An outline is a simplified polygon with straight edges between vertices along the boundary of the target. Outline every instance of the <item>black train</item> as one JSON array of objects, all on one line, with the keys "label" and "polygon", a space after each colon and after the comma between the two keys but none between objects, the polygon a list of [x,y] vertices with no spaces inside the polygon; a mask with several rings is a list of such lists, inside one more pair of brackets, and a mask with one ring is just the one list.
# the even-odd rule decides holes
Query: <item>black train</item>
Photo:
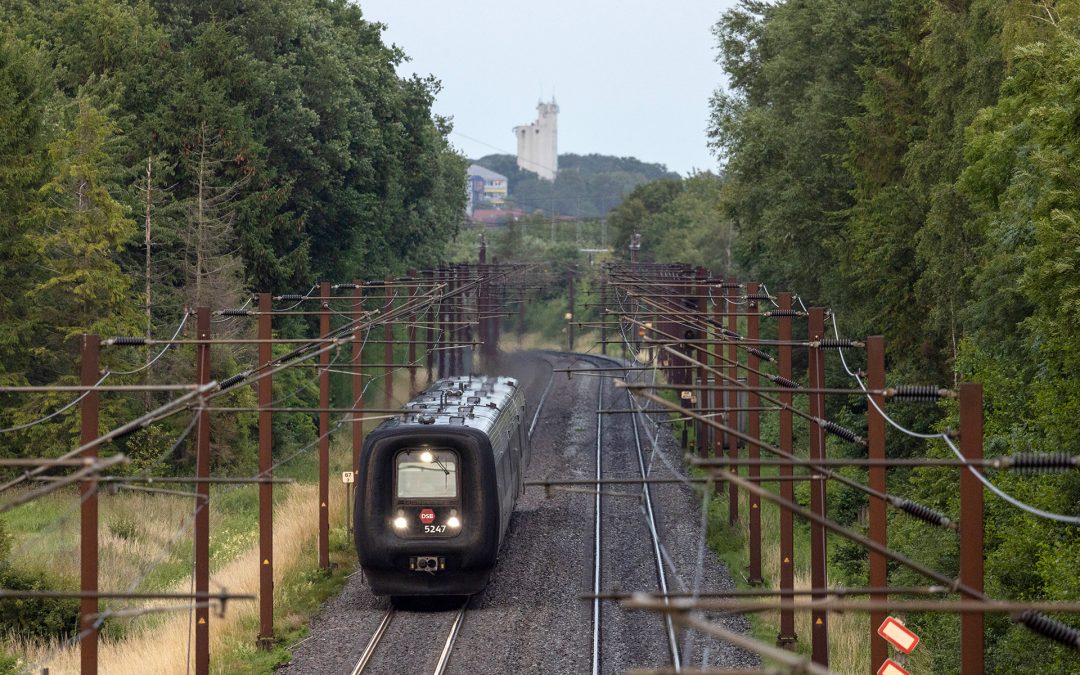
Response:
[{"label": "black train", "polygon": [[485,588],[511,517],[529,459],[524,397],[516,380],[504,377],[471,376],[439,380],[404,407],[400,417],[386,421],[367,436],[361,452],[355,499],[355,540],[359,561],[374,593],[378,595],[469,595]]}]

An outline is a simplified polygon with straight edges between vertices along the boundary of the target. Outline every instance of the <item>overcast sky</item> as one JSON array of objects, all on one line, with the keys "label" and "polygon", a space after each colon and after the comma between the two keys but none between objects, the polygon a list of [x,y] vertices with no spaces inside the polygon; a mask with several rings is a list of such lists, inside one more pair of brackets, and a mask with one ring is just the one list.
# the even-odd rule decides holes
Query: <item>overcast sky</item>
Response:
[{"label": "overcast sky", "polygon": [[707,149],[708,99],[724,78],[716,62],[711,26],[735,0],[679,0],[667,4],[651,0],[558,0],[483,2],[452,0],[358,0],[367,19],[388,24],[384,40],[399,46],[413,59],[399,70],[402,75],[433,74],[444,83],[434,111],[454,118],[453,144],[470,158],[498,152],[517,153],[512,127],[535,121],[538,98],[555,96],[560,107],[558,126],[559,153],[624,155],[662,164],[685,175],[692,169],[716,169],[716,162]]}]

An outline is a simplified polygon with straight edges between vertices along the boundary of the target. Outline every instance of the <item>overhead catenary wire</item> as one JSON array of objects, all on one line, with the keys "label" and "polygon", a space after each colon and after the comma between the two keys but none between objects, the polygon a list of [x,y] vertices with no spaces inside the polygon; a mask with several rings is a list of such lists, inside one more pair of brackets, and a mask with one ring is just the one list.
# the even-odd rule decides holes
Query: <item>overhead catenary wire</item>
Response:
[{"label": "overhead catenary wire", "polygon": [[0,433],[8,433],[20,431],[33,427],[46,422],[60,415],[80,402],[87,396],[96,391],[100,391],[100,386],[112,373],[106,372],[101,377],[92,387],[88,388],[72,401],[60,408],[38,419],[6,428],[0,429]]},{"label": "overhead catenary wire", "polygon": [[[123,376],[136,374],[150,368],[170,350],[171,345],[166,345],[159,353],[145,364],[135,369],[124,371],[114,371],[114,374]],[[170,339],[174,341],[183,329],[187,321],[190,316],[190,312],[185,312],[182,317],[180,322],[176,330]]]},{"label": "overhead catenary wire", "polygon": [[[702,500],[697,541],[697,547],[692,581],[689,585],[691,596],[696,597],[700,593],[704,580],[705,557],[707,546],[708,522],[709,506],[713,490],[710,482],[702,491]],[[643,426],[650,443],[651,449],[649,464],[645,475],[652,476],[652,463],[658,456],[670,474],[686,486],[692,486],[692,481],[682,471],[678,470],[659,446],[659,433],[660,423],[656,422],[651,432],[647,426]],[[665,547],[661,543],[660,547],[664,560],[680,587],[687,589],[688,585],[678,571],[677,566]],[[631,406],[639,412],[633,418],[636,433],[637,426],[637,418],[647,419],[647,412],[633,396],[627,396]],[[683,653],[690,653],[693,631],[689,630],[684,633],[682,647]],[[632,347],[627,335],[627,328],[620,323],[619,334],[622,338],[624,346],[632,352]],[[646,373],[635,369],[634,376],[644,378]],[[653,369],[647,374],[655,381],[657,371]],[[707,654],[703,651],[701,666],[705,667]],[[622,305],[622,301],[616,293],[616,301]]]},{"label": "overhead catenary wire", "polygon": [[[330,348],[339,350],[334,354],[334,361],[337,361],[340,357],[340,349],[342,345],[361,338],[366,342],[370,329],[374,326],[381,325],[376,321],[366,325],[363,329],[355,329],[350,332],[346,331],[339,335],[341,341]],[[649,460],[650,465],[649,468],[651,470],[653,460],[659,456],[660,460],[667,461],[664,453],[657,453],[656,438],[659,434],[653,435],[653,431],[650,429],[650,425],[643,425],[648,436],[653,443],[653,452]],[[649,412],[650,401],[646,401],[639,411],[636,411],[633,417],[635,421],[635,429],[636,427],[636,420],[640,414],[642,421],[646,420],[655,421],[649,416],[657,414],[655,413]],[[232,378],[229,378],[219,383],[219,390],[210,392],[205,396],[200,399],[204,401],[203,405],[205,405],[205,400],[214,396],[220,395],[224,390],[223,384]],[[325,436],[336,433],[347,420],[339,420],[333,429],[332,429],[314,441],[311,445],[312,446]],[[633,345],[627,340],[627,327],[620,322],[620,333],[623,338],[624,346],[628,346],[632,349],[634,349]],[[250,377],[258,374],[257,371],[249,369],[248,371],[244,371],[240,374],[244,376],[240,381],[246,383],[253,380],[249,380]],[[855,378],[859,383],[860,388],[870,401],[873,402],[872,397],[868,396],[869,392],[863,384],[860,378],[855,374]],[[402,364],[397,367],[394,372],[405,368],[412,364],[419,363],[423,360],[423,355],[421,357],[406,364]],[[328,347],[325,340],[321,338],[319,339],[312,339],[309,343],[315,343],[320,347]],[[642,379],[645,379],[645,376],[649,374],[643,371],[640,371],[632,375],[629,372],[628,375]],[[836,318],[834,314],[832,316],[834,332],[839,338],[839,335],[836,324]],[[932,440],[937,440],[942,434],[929,434],[925,437]],[[311,387],[315,382],[311,381],[306,383],[296,391],[301,391],[305,388]],[[333,372],[331,368],[319,366],[319,372],[326,370]],[[708,494],[709,490],[705,490],[704,500],[707,505],[708,502]],[[339,316],[345,316],[343,313],[331,310],[332,313]],[[372,383],[368,382],[363,385],[363,391],[367,391],[367,387]],[[441,329],[439,332],[439,340],[435,340],[437,344],[443,337]],[[315,355],[313,354],[303,354],[305,359]],[[291,366],[296,364],[290,362],[289,364],[280,364]],[[947,436],[944,440],[950,445]],[[656,370],[652,369],[654,371],[652,374],[655,378]],[[299,452],[304,452],[308,448],[304,448]],[[847,364],[845,360],[844,366],[847,370]],[[187,407],[190,408],[193,404],[189,403]],[[885,415],[886,419],[890,419],[890,423],[894,422]],[[878,407],[876,403],[874,403],[874,408]],[[954,446],[954,452],[958,452],[955,448]],[[853,374],[848,370],[849,375]],[[843,356],[843,351],[841,348],[841,353]],[[970,464],[967,467],[972,468]],[[973,470],[973,473],[979,474]],[[638,405],[636,401],[634,405]],[[963,461],[962,456],[960,461]],[[347,317],[351,319],[354,317]],[[800,298],[799,302],[802,302]],[[884,415],[884,411],[881,411]],[[279,464],[275,464],[277,467]]]},{"label": "overhead catenary wire", "polygon": [[[131,422],[124,424],[61,456],[60,459],[66,459],[82,453],[82,452],[146,426],[161,418],[173,414],[183,405],[197,398],[212,398],[212,392],[222,393],[221,383],[215,380],[205,385],[185,385],[181,388],[190,390],[185,394],[164,404]],[[0,486],[0,492],[42,473],[46,468],[42,467],[28,471]],[[331,344],[305,357],[309,358],[318,354],[327,349],[338,348],[340,345],[336,338]],[[318,343],[318,338],[311,342]]]},{"label": "overhead catenary wire", "polygon": [[[210,502],[212,498],[205,499],[202,504],[197,503],[201,496],[196,495],[196,506],[194,511],[187,516],[160,549],[159,556],[148,564],[141,574],[132,582],[131,587],[136,588],[168,557],[172,555],[173,549],[181,537],[185,536],[194,524],[195,517],[199,510]],[[344,421],[339,421],[334,427],[325,434],[319,436],[292,454],[278,461],[271,467],[270,471],[274,471],[314,447],[325,437],[331,436],[344,426]],[[190,432],[198,418],[197,414],[192,417],[192,423],[185,431],[181,438],[174,444],[173,448],[161,456],[167,456],[179,446],[185,436]],[[235,485],[220,492],[218,498],[230,491],[242,488],[242,485]],[[98,627],[108,616],[107,612],[100,617]],[[210,581],[220,588],[224,588],[211,576]],[[265,475],[261,472],[255,475],[255,479],[261,478]],[[194,575],[191,582],[194,583]],[[366,392],[367,384],[364,389]]]},{"label": "overhead catenary wire", "polygon": [[[1076,525],[1080,525],[1080,517],[1047,511],[1031,505],[1009,494],[991,482],[976,467],[966,463],[966,469],[985,487],[1007,503],[1031,515],[1045,519]],[[888,415],[877,403],[871,395],[865,397],[879,414],[894,428],[911,437],[926,440],[941,440],[960,461],[967,461],[948,433],[944,432],[922,433],[908,429]],[[841,348],[840,352],[843,368],[858,384],[861,389],[867,391],[864,381],[857,373],[850,370]],[[835,313],[832,318],[834,333],[838,334]]]},{"label": "overhead catenary wire", "polygon": [[[856,480],[817,464],[811,459],[805,460],[772,445],[751,437],[730,426],[687,410],[684,414],[732,435],[746,442],[751,443],[776,455],[811,468],[828,477],[852,488],[881,499],[887,504],[916,518],[943,528],[955,530],[957,526],[954,520],[927,507],[907,499],[880,492]],[[730,381],[730,377],[679,351],[668,348],[669,352],[693,366],[702,367],[718,376]],[[646,393],[642,384],[623,383],[628,389],[640,391],[639,395],[649,399],[661,406],[673,405],[654,394]],[[817,423],[828,430],[820,419],[806,415],[800,411],[801,415]],[[765,400],[787,406],[776,399],[761,394]],[[638,324],[635,320],[631,319],[629,323]],[[792,411],[797,409],[788,406]]]}]

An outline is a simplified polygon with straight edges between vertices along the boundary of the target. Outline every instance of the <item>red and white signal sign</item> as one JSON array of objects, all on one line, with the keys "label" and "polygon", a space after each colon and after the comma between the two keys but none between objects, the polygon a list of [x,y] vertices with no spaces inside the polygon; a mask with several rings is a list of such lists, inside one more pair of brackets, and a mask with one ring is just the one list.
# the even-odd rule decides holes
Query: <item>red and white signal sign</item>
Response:
[{"label": "red and white signal sign", "polygon": [[903,653],[910,654],[919,642],[919,637],[904,626],[902,622],[892,617],[888,617],[877,630],[878,634]]},{"label": "red and white signal sign", "polygon": [[911,674],[891,659],[886,659],[883,665],[877,670],[877,675],[909,675]]},{"label": "red and white signal sign", "polygon": [[425,508],[420,511],[419,518],[422,524],[430,524],[434,522],[435,518],[435,514],[433,510],[429,508]]}]

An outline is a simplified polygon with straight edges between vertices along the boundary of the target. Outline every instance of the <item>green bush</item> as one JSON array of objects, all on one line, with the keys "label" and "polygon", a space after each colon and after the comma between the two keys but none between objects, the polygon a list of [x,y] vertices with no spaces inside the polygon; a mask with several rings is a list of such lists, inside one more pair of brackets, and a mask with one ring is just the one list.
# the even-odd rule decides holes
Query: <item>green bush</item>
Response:
[{"label": "green bush", "polygon": [[16,656],[0,650],[0,675],[13,675],[20,672],[20,659]]},{"label": "green bush", "polygon": [[[35,598],[0,600],[0,633],[13,633],[28,637],[43,638],[70,638],[76,634],[78,624],[79,602],[73,598],[43,599]],[[46,591],[64,587],[58,579],[41,570],[27,570],[11,567],[0,573],[0,587],[13,591]]]}]

